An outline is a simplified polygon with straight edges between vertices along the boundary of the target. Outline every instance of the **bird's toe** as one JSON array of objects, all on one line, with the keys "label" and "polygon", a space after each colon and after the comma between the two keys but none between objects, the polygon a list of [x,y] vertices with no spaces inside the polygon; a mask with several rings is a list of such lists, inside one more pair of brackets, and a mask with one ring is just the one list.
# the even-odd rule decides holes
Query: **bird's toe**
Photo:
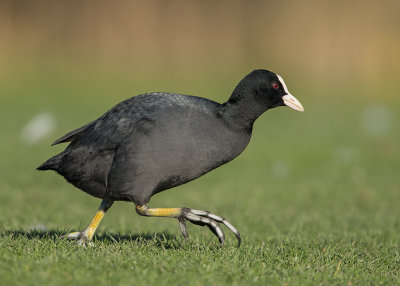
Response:
[{"label": "bird's toe", "polygon": [[80,238],[77,242],[78,245],[83,247],[87,247],[87,246],[91,247],[94,246],[93,242],[89,240],[86,236],[84,236]]},{"label": "bird's toe", "polygon": [[187,239],[188,241],[189,237],[187,230],[186,223],[184,219],[179,219],[179,223],[181,232],[183,236],[185,239],[186,241]]},{"label": "bird's toe", "polygon": [[64,238],[68,240],[77,240],[77,244],[84,247],[89,246],[93,246],[93,242],[91,240],[87,235],[85,231],[81,231],[83,232],[72,232],[67,235],[62,236],[61,238]]},{"label": "bird's toe", "polygon": [[[241,243],[241,238],[240,233],[236,227],[235,227],[228,221],[224,218],[208,211],[200,210],[196,210],[187,208],[183,208],[182,210],[184,214],[184,218],[195,224],[200,225],[207,225],[212,232],[217,236],[221,244],[223,244],[225,240],[225,235],[221,228],[218,223],[220,223],[226,226],[230,230],[234,233],[238,241],[239,247]],[[183,234],[182,226],[181,224],[181,230]]]},{"label": "bird's toe", "polygon": [[61,237],[62,238],[66,238],[68,240],[75,240],[79,239],[83,236],[83,232],[72,232],[68,234]]},{"label": "bird's toe", "polygon": [[[225,235],[223,231],[219,225],[216,221],[210,218],[199,215],[193,213],[191,209],[186,208],[182,208],[182,215],[183,217],[179,220],[182,221],[187,220],[194,224],[202,226],[208,226],[209,229],[217,236],[219,241],[222,244],[220,245],[224,244],[225,239]],[[186,225],[181,223],[180,223],[182,235],[186,238],[187,234],[186,229]]]}]

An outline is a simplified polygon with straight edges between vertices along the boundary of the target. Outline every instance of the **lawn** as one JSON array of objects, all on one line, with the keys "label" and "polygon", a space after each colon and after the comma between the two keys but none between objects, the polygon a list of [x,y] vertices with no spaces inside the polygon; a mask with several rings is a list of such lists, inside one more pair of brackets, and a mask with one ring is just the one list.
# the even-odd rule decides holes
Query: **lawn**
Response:
[{"label": "lawn", "polygon": [[[188,224],[190,242],[185,242],[179,231],[178,221],[171,219],[138,217],[132,204],[117,201],[106,215],[94,239],[94,246],[85,248],[60,238],[64,234],[84,228],[91,220],[100,202],[68,184],[54,172],[38,172],[34,169],[49,157],[62,150],[65,146],[49,146],[54,139],[94,119],[121,100],[141,92],[163,90],[191,93],[223,101],[235,84],[232,78],[203,87],[203,83],[187,81],[182,87],[176,81],[131,82],[116,77],[108,81],[52,78],[49,74],[32,78],[13,79],[1,84],[0,111],[1,138],[0,143],[0,201],[1,205],[0,228],[0,285],[273,285],[399,285],[400,251],[400,195],[399,174],[400,162],[399,101],[391,98],[377,100],[337,97],[334,89],[322,96],[322,88],[315,87],[311,90],[300,83],[286,81],[289,88],[305,107],[304,114],[284,107],[269,111],[255,123],[252,141],[242,155],[228,164],[193,182],[156,195],[149,204],[153,207],[187,207],[210,210],[225,217],[241,231],[243,245],[238,249],[234,235],[224,228],[227,238],[223,248],[207,228]],[[21,128],[39,112],[51,112],[56,120],[56,130],[35,144],[24,143],[20,137]],[[361,91],[356,89],[347,92],[354,95]]]}]

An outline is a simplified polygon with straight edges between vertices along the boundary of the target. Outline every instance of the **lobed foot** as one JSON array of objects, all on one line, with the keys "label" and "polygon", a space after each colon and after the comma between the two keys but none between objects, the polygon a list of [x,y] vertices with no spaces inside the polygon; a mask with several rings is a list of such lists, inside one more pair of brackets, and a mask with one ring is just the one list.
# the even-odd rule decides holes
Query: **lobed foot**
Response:
[{"label": "lobed foot", "polygon": [[222,246],[225,240],[225,235],[219,224],[220,223],[224,224],[227,228],[233,232],[238,240],[238,247],[241,243],[241,239],[239,231],[230,223],[224,218],[210,212],[201,210],[197,210],[186,208],[182,208],[181,214],[178,218],[181,232],[185,239],[188,239],[188,235],[186,225],[186,220],[194,224],[202,226],[208,226],[211,231],[217,236]]},{"label": "lobed foot", "polygon": [[86,231],[81,231],[83,232],[72,232],[67,235],[62,236],[61,238],[65,238],[68,240],[77,240],[77,244],[86,247],[87,245],[89,246],[93,246],[93,243],[86,233]]}]

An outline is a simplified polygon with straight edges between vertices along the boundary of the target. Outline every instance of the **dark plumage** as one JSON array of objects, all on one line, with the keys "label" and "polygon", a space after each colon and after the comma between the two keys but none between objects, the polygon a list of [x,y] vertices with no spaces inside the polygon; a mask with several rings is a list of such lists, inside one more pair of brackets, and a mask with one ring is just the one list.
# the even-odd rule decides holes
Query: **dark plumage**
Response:
[{"label": "dark plumage", "polygon": [[[239,239],[237,230],[227,222],[212,218],[212,214],[193,214],[190,209],[182,208],[172,214],[160,215],[166,209],[149,209],[146,205],[154,194],[190,181],[232,160],[244,150],[250,139],[254,121],[268,109],[285,105],[302,111],[301,104],[288,93],[286,86],[282,79],[274,73],[264,70],[255,70],[240,81],[227,102],[222,104],[200,97],[161,92],[144,94],[128,99],[115,106],[98,119],[61,137],[54,144],[70,142],[67,148],[41,165],[37,170],[54,170],[75,186],[93,196],[103,199],[103,204],[99,211],[105,212],[111,205],[113,201],[127,201],[134,202],[139,214],[149,216],[166,216],[179,218],[182,232],[187,237],[186,229],[183,225],[185,220],[202,225],[208,225],[223,243],[223,237],[211,222],[229,224]],[[69,238],[92,239],[87,233],[90,225],[87,230]],[[192,214],[203,219],[196,220],[186,213]]]}]

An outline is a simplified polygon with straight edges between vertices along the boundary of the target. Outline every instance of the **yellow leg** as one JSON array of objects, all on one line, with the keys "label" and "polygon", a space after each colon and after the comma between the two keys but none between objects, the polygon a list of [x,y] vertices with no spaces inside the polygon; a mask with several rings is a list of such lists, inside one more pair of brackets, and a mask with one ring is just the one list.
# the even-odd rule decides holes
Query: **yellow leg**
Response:
[{"label": "yellow leg", "polygon": [[85,231],[85,235],[87,236],[88,240],[92,240],[92,239],[97,228],[105,214],[105,211],[101,209],[97,211],[95,216]]},{"label": "yellow leg", "polygon": [[91,241],[100,223],[108,209],[112,206],[113,202],[108,200],[103,200],[100,206],[93,219],[87,228],[82,232],[75,232],[71,233],[66,237],[69,239],[79,239],[79,243],[81,244],[86,242],[87,241]]},{"label": "yellow leg", "polygon": [[182,211],[182,208],[150,208],[146,205],[141,206],[137,205],[136,204],[136,209],[137,213],[144,216],[161,217],[166,217],[177,218],[181,215]]}]

